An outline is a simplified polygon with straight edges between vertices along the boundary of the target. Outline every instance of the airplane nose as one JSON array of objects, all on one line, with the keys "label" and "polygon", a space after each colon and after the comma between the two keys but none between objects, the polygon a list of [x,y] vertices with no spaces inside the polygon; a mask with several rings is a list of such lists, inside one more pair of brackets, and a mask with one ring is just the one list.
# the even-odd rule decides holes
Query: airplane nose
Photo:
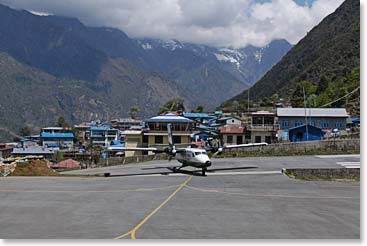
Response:
[{"label": "airplane nose", "polygon": [[207,161],[206,164],[207,167],[210,167],[212,163],[210,162],[212,161]]}]

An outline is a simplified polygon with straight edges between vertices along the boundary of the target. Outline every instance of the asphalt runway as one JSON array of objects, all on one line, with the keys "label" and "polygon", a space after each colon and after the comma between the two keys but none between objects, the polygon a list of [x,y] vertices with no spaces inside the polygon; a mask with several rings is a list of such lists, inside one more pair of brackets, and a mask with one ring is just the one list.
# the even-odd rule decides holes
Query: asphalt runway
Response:
[{"label": "asphalt runway", "polygon": [[68,172],[70,174],[88,174],[110,172],[112,177],[12,177],[0,178],[0,238],[9,239],[203,239],[360,239],[360,182],[345,182],[303,181],[291,179],[281,173],[282,167],[317,167],[342,168],[346,165],[356,166],[360,161],[359,155],[343,156],[271,157],[255,158],[213,159],[213,165],[205,177],[189,168],[183,173],[174,173],[169,169],[173,166],[179,166],[179,162],[157,161],[143,163]]}]

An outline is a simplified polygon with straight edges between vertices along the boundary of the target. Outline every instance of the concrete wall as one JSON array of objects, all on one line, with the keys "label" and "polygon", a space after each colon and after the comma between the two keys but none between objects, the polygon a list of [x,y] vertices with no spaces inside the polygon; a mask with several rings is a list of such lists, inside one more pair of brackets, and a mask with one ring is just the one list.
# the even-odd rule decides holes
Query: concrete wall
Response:
[{"label": "concrete wall", "polygon": [[304,142],[284,143],[272,144],[265,146],[258,146],[225,150],[223,151],[226,153],[270,153],[282,152],[283,153],[296,153],[300,154],[313,151],[319,150],[323,150],[328,151],[326,150],[341,151],[349,151],[360,150],[360,139],[339,139],[337,140],[330,140],[316,141]]},{"label": "concrete wall", "polygon": [[315,179],[319,178],[326,179],[355,179],[360,178],[360,169],[358,168],[325,168],[321,169],[319,168],[316,168],[312,169],[283,169],[282,171],[284,174],[293,176],[296,178]]}]

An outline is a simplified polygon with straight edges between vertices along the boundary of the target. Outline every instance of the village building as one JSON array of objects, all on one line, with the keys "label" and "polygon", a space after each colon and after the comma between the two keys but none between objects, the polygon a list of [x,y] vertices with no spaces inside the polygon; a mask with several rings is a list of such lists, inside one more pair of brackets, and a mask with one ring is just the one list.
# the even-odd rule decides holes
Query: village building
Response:
[{"label": "village building", "polygon": [[221,125],[224,126],[240,126],[242,125],[242,121],[239,119],[235,117],[222,117],[224,118],[220,118],[216,120],[216,123]]},{"label": "village building", "polygon": [[222,143],[224,146],[233,145],[244,144],[246,140],[246,128],[243,126],[225,126],[220,128],[220,132],[222,139]]},{"label": "village building", "polygon": [[46,158],[51,158],[58,149],[59,148],[45,148],[41,146],[28,146],[30,147],[20,148],[14,148],[12,152],[12,156],[15,157],[24,157],[29,155],[33,155],[42,156]]},{"label": "village building", "polygon": [[0,143],[0,158],[6,158],[10,157],[14,147],[6,144],[4,143]]},{"label": "village building", "polygon": [[74,142],[74,135],[73,133],[61,132],[53,132],[55,133],[47,132],[41,132],[40,135],[41,144],[43,148],[49,147],[56,148],[54,147],[63,148],[69,148],[73,147]]},{"label": "village building", "polygon": [[345,131],[347,122],[348,115],[345,108],[277,108],[277,115],[279,124],[279,128],[278,135],[281,140],[289,140],[289,129],[299,126],[306,125],[307,120],[307,124],[321,129],[325,132],[329,132],[334,129]]},{"label": "village building", "polygon": [[[126,130],[122,133],[125,137],[125,147],[159,147],[164,148],[168,146],[168,130],[167,128],[168,124],[171,124],[173,135],[173,140],[175,144],[183,144],[187,143],[188,147],[191,143],[191,137],[194,132],[195,126],[195,121],[189,119],[175,114],[167,114],[153,117],[145,120],[145,124],[146,128],[142,129],[132,129]],[[124,156],[131,156],[153,154],[152,152],[142,151],[126,151]]]},{"label": "village building", "polygon": [[90,143],[92,146],[97,146],[106,147],[110,146],[112,141],[114,140],[118,140],[119,138],[119,130],[114,128],[110,126],[91,126],[90,129],[89,137]]},{"label": "village building", "polygon": [[266,111],[258,111],[250,114],[250,122],[248,125],[248,131],[251,133],[246,136],[250,136],[249,142],[254,143],[258,143],[265,142],[269,144],[273,142],[276,138],[277,131],[279,130],[279,126],[276,122],[276,114],[272,112]]},{"label": "village building", "polygon": [[175,144],[187,143],[191,143],[191,136],[194,132],[195,126],[195,121],[188,119],[184,117],[171,114],[166,115],[153,117],[145,121],[148,131],[144,133],[145,139],[149,146],[158,145],[168,145],[168,138],[167,125],[171,124],[173,135],[173,140]]},{"label": "village building", "polygon": [[135,119],[129,118],[117,118],[119,119],[114,119],[110,121],[110,123],[112,127],[121,131],[124,131],[129,129],[133,127],[139,127],[143,125],[143,124],[142,120]]}]

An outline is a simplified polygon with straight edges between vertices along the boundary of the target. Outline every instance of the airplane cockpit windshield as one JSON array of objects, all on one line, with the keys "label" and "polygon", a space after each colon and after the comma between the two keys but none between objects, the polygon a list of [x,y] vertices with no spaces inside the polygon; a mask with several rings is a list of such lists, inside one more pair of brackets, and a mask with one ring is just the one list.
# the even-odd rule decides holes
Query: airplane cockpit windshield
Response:
[{"label": "airplane cockpit windshield", "polygon": [[195,152],[195,155],[207,155],[207,153],[205,152]]}]

